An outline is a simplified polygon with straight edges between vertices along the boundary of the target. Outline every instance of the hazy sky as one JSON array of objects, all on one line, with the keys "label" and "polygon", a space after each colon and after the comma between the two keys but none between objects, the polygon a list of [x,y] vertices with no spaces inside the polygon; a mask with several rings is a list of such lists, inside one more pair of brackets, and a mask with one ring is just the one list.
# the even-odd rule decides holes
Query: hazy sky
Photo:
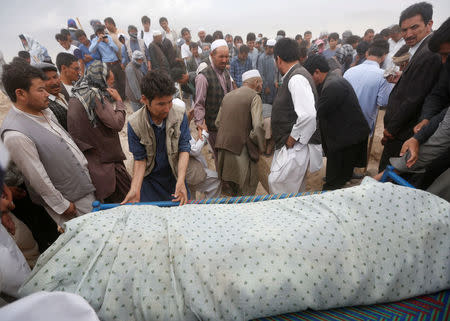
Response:
[{"label": "hazy sky", "polygon": [[[277,30],[284,29],[288,36],[292,37],[307,30],[311,30],[314,38],[322,31],[341,33],[348,29],[359,36],[369,27],[378,32],[382,29],[398,22],[400,12],[409,5],[418,1],[410,0],[345,0],[341,1],[305,0],[239,0],[216,1],[210,0],[165,0],[161,1],[127,0],[66,1],[44,0],[2,0],[0,16],[0,48],[8,62],[19,50],[23,50],[18,34],[24,33],[32,36],[47,48],[53,60],[61,48],[53,36],[62,28],[66,27],[68,18],[79,18],[84,29],[88,35],[93,33],[88,20],[101,19],[110,16],[114,18],[119,29],[126,31],[128,25],[133,24],[141,28],[140,18],[147,14],[152,20],[152,29],[160,26],[158,20],[162,15],[168,18],[170,26],[179,32],[184,26],[192,30],[193,39],[197,38],[196,34],[199,27],[204,27],[209,34],[216,30],[244,37],[249,32],[261,33],[269,38],[275,37]],[[436,0],[431,2],[434,7],[434,24],[435,30],[450,14],[450,0]]]}]

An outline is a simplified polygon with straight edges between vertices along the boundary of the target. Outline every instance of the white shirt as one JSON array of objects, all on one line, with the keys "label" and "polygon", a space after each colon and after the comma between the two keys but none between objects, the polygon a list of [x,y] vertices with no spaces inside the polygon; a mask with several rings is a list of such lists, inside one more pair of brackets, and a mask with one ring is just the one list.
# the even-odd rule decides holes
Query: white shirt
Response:
[{"label": "white shirt", "polygon": [[385,59],[385,60],[383,63],[383,69],[387,69],[392,67],[394,65],[392,61],[392,58],[405,43],[404,39],[402,38],[398,41],[396,42],[390,38],[388,41],[389,45],[389,52]]},{"label": "white shirt", "polygon": [[67,85],[63,83],[62,83],[66,89],[70,97],[73,97],[73,95],[72,91],[73,85]]},{"label": "white shirt", "polygon": [[[41,161],[36,147],[32,140],[25,135],[17,131],[6,131],[3,136],[4,143],[9,150],[11,159],[16,165],[29,182],[34,191],[42,197],[46,204],[45,208],[51,217],[60,225],[65,222],[60,215],[69,207],[70,203],[55,187],[51,181]],[[48,108],[42,111],[43,116],[39,116],[26,113],[18,109],[13,104],[12,108],[18,113],[25,115],[47,130],[63,139],[75,157],[77,161],[81,164],[88,176],[87,160],[83,154],[67,132],[58,123],[52,111]],[[74,203],[80,215],[89,212],[91,208],[91,204],[95,199],[92,193]]]},{"label": "white shirt", "polygon": [[141,31],[140,35],[142,35],[144,36],[140,38],[143,39],[146,46],[148,47],[153,41],[153,30],[149,29],[151,30],[147,32],[143,30]]},{"label": "white shirt", "polygon": [[429,36],[430,36],[431,33],[426,36],[419,42],[415,45],[413,47],[409,48],[409,52],[411,56],[410,57],[410,62],[412,58],[424,40]]},{"label": "white shirt", "polygon": [[[288,85],[288,88],[290,92],[294,106],[294,109],[297,115],[297,120],[292,129],[290,135],[297,141],[304,145],[308,144],[309,140],[316,130],[316,113],[314,95],[307,79],[301,75],[295,75],[290,78]],[[287,75],[293,66],[286,72]],[[284,75],[282,79],[284,79]]]},{"label": "white shirt", "polygon": [[[192,52],[190,50],[189,45],[186,44],[186,43],[181,46],[181,55],[182,59],[189,58],[192,56]],[[202,54],[202,51],[200,47],[198,47],[198,53],[201,54]]]},{"label": "white shirt", "polygon": [[[68,109],[68,105],[67,102],[64,97],[65,96],[60,93],[59,93],[58,97],[55,96],[51,94],[50,93],[48,99],[58,103],[60,105],[66,109]],[[71,91],[69,94],[70,95]]]}]

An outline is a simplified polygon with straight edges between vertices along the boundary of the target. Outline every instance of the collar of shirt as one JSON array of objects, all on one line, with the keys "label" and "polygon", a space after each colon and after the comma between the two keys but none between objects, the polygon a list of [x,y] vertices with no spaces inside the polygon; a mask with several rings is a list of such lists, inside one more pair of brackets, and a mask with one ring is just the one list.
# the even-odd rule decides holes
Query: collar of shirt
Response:
[{"label": "collar of shirt", "polygon": [[361,64],[370,65],[377,66],[379,68],[380,66],[378,62],[371,60],[367,60],[367,59]]},{"label": "collar of shirt", "polygon": [[59,104],[67,109],[68,108],[68,104],[66,100],[65,99],[64,95],[60,93],[59,92],[57,97],[51,94],[50,94],[48,98],[53,101]]},{"label": "collar of shirt", "polygon": [[[54,123],[55,120],[53,119],[54,115],[49,108],[47,108],[41,111],[43,115],[44,116],[38,115],[36,115],[25,112],[21,110],[14,105],[12,105],[13,109],[17,112],[21,114],[23,114],[31,118],[33,118],[39,121],[46,121],[44,118],[51,119]],[[45,118],[44,117],[45,115]]]},{"label": "collar of shirt", "polygon": [[283,81],[286,76],[290,71],[293,67],[297,65],[297,63],[293,65],[292,65],[286,73],[281,77],[281,81]]},{"label": "collar of shirt", "polygon": [[152,127],[156,127],[162,129],[163,129],[165,128],[166,120],[165,118],[162,123],[159,125],[157,124],[152,120],[150,112],[149,112],[147,108],[147,112],[150,124]]},{"label": "collar of shirt", "polygon": [[222,75],[224,71],[219,71],[221,70],[217,69],[213,62],[211,60],[211,64],[212,68],[217,74]]},{"label": "collar of shirt", "polygon": [[430,36],[431,33],[426,36],[419,42],[415,45],[413,47],[409,48],[409,52],[411,56],[410,58],[410,62],[412,58],[424,40],[429,36]]}]

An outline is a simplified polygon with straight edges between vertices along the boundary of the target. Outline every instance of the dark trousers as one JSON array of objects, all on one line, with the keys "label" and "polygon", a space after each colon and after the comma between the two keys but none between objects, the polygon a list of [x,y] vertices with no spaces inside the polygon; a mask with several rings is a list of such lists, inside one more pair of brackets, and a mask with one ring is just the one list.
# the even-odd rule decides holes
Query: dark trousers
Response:
[{"label": "dark trousers", "polygon": [[114,75],[115,83],[115,87],[117,90],[122,99],[122,100],[126,100],[125,88],[126,82],[126,77],[124,72],[121,67],[120,63],[114,63],[112,64],[108,64],[111,68],[111,70]]},{"label": "dark trousers", "polygon": [[218,151],[215,147],[215,143],[217,138],[217,131],[209,131],[209,135],[208,142],[210,145],[212,149],[214,154],[214,159],[215,165],[216,171],[218,167]]},{"label": "dark trousers", "polygon": [[385,143],[382,155],[381,157],[378,171],[380,172],[384,171],[387,166],[390,165],[389,159],[392,157],[399,157],[400,151],[402,146],[405,141],[397,139],[392,139],[394,140],[389,140]]}]

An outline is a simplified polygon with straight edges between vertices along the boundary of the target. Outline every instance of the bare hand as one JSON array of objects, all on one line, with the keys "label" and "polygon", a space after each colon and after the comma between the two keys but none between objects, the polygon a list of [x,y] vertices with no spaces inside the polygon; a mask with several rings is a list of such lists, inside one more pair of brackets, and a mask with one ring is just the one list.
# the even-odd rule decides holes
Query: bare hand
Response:
[{"label": "bare hand", "polygon": [[122,99],[119,94],[117,90],[113,88],[106,88],[106,89],[113,99],[116,101],[122,102]]},{"label": "bare hand", "polygon": [[15,207],[14,203],[13,202],[13,196],[12,192],[8,186],[4,185],[3,190],[3,194],[1,195],[2,201],[2,206],[1,210],[2,212],[7,211],[12,211]]},{"label": "bare hand", "polygon": [[15,225],[12,219],[9,215],[8,213],[3,213],[1,216],[1,223],[5,228],[11,235],[15,235]]},{"label": "bare hand", "polygon": [[288,149],[292,148],[296,142],[296,140],[291,136],[289,136],[288,139],[287,139],[285,144]]},{"label": "bare hand", "polygon": [[25,190],[19,187],[11,186],[9,188],[12,194],[12,198],[18,200],[23,199],[27,194]]},{"label": "bare hand", "polygon": [[65,220],[70,220],[76,217],[77,211],[74,203],[70,202],[70,204],[68,208],[66,210],[62,215]]},{"label": "bare hand", "polygon": [[393,84],[397,83],[400,78],[402,74],[402,72],[398,72],[394,75],[391,75],[386,78],[386,80],[390,83],[395,83]]},{"label": "bare hand", "polygon": [[270,93],[271,92],[269,87],[266,87],[265,90],[265,95],[269,95]]},{"label": "bare hand", "polygon": [[278,90],[279,87],[279,83],[277,82],[275,82],[275,86]]},{"label": "bare hand", "polygon": [[177,182],[176,186],[175,193],[171,195],[175,198],[171,201],[174,202],[180,202],[179,206],[186,204],[187,200],[187,192],[186,187],[183,180],[182,182]]},{"label": "bare hand", "polygon": [[135,203],[140,202],[140,190],[139,192],[133,189],[130,189],[130,190],[123,201],[122,200],[121,205],[123,205],[129,203]]},{"label": "bare hand", "polygon": [[93,59],[93,57],[91,55],[87,54],[85,54],[84,57],[85,57],[84,60],[86,62],[92,61]]},{"label": "bare hand", "polygon": [[416,125],[413,130],[415,134],[417,133],[425,126],[429,123],[429,120],[425,119],[423,120]]},{"label": "bare hand", "polygon": [[383,137],[381,141],[382,145],[383,145],[389,140],[395,139],[393,138],[395,137],[391,134],[385,129],[383,133]]},{"label": "bare hand", "polygon": [[201,122],[198,126],[197,124],[197,128],[200,130],[203,130],[208,131],[208,129],[205,121],[203,118],[202,124]]},{"label": "bare hand", "polygon": [[409,168],[413,166],[417,160],[418,158],[419,148],[419,144],[418,140],[413,137],[412,137],[406,141],[405,142],[402,147],[400,152],[400,156],[403,156],[409,149],[410,155],[409,159],[407,159],[406,166]]}]

